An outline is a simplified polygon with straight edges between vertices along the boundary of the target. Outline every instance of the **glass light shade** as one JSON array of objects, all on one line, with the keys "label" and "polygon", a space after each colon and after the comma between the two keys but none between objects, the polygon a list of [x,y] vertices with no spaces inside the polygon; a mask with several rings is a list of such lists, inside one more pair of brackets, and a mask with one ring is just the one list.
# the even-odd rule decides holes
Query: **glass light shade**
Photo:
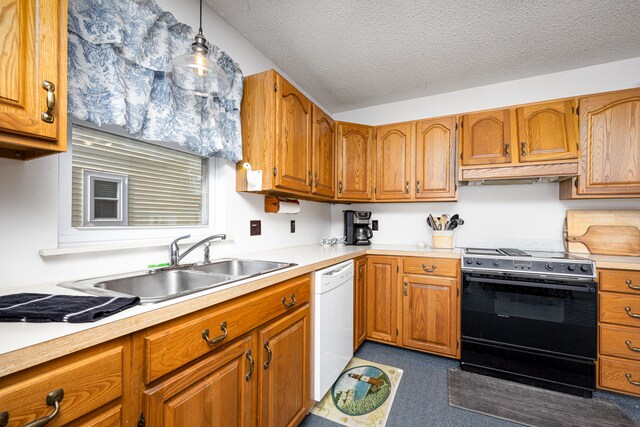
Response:
[{"label": "glass light shade", "polygon": [[194,48],[193,53],[189,54],[181,55],[173,59],[166,70],[166,76],[177,86],[185,90],[190,91],[200,96],[219,95],[224,95],[230,90],[230,83],[226,74],[216,62],[208,58],[206,53]]}]

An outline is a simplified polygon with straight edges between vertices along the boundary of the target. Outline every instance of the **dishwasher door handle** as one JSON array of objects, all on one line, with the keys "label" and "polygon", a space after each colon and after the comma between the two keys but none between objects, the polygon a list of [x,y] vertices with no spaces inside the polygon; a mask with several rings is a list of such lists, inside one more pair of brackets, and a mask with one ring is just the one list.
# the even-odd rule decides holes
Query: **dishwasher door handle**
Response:
[{"label": "dishwasher door handle", "polygon": [[331,277],[341,274],[353,266],[350,264],[338,269],[329,271],[322,274],[322,276]]}]

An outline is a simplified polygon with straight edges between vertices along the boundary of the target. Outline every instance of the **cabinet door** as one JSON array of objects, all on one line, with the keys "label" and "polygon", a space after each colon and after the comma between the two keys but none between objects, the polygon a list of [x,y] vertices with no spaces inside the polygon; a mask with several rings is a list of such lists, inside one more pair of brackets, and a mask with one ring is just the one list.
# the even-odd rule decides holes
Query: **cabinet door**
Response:
[{"label": "cabinet door", "polygon": [[458,294],[457,281],[452,279],[412,276],[403,276],[403,332],[402,341],[404,346],[455,357],[458,350]]},{"label": "cabinet door", "polygon": [[406,123],[377,127],[376,132],[376,178],[375,199],[380,200],[407,199],[411,198],[411,184],[412,180],[411,173],[412,141],[412,124]]},{"label": "cabinet door", "polygon": [[581,168],[578,179],[577,190],[578,195],[640,195],[640,89],[636,89],[610,94],[580,98],[580,132],[582,152]]},{"label": "cabinet door", "polygon": [[312,193],[333,198],[335,195],[335,177],[334,173],[335,165],[335,122],[326,114],[315,105],[313,107],[313,125],[312,148],[312,168],[313,174]]},{"label": "cabinet door", "polygon": [[368,272],[367,295],[368,304],[367,311],[367,338],[371,338],[375,340],[395,343],[397,340],[397,312],[396,303],[397,288],[396,284],[397,280],[397,258],[393,257],[369,257],[368,262]]},{"label": "cabinet door", "polygon": [[415,162],[416,166],[415,199],[444,199],[455,198],[456,194],[455,168],[456,160],[456,117],[447,117],[436,119],[425,120],[417,123],[416,154]]},{"label": "cabinet door", "polygon": [[338,123],[337,149],[338,151],[338,186],[337,199],[372,200],[372,187],[371,178],[372,170],[371,151],[373,128],[369,126],[343,123]]},{"label": "cabinet door", "polygon": [[199,362],[170,377],[156,386],[144,392],[145,413],[148,418],[148,425],[157,426],[193,427],[226,426],[252,426],[252,386],[255,382],[255,371],[258,367],[254,362],[255,355],[252,350],[252,338],[248,336],[241,339]]},{"label": "cabinet door", "polygon": [[258,406],[259,421],[258,425],[268,427],[280,427],[297,425],[306,415],[311,403],[309,392],[309,330],[309,306],[306,305],[295,312],[276,321],[259,331],[260,356],[258,360],[259,401]]},{"label": "cabinet door", "polygon": [[575,112],[575,102],[571,100],[565,100],[531,105],[517,108],[518,134],[519,138],[518,153],[520,162],[547,161],[552,160],[575,159],[578,155],[578,139],[577,116]]},{"label": "cabinet door", "polygon": [[[0,69],[0,141],[22,145],[24,136],[47,140],[33,145],[37,148],[49,148],[56,149],[56,142],[59,136],[65,141],[66,127],[66,1],[42,0],[38,2],[30,0],[0,0],[0,44],[3,48],[0,53],[1,64]],[[43,86],[51,87],[50,95],[51,111],[49,115],[42,115],[48,111],[48,91]],[[57,149],[65,149],[66,143]]]},{"label": "cabinet door", "polygon": [[367,332],[366,314],[367,310],[366,292],[367,276],[367,257],[356,259],[355,266],[354,297],[354,351],[364,342]]},{"label": "cabinet door", "polygon": [[462,121],[462,162],[463,166],[476,165],[504,164],[512,162],[512,151],[515,147],[516,140],[515,111],[506,109],[495,111],[473,113],[464,115]]},{"label": "cabinet door", "polygon": [[312,104],[305,96],[292,85],[277,74],[276,79],[277,84],[276,101],[276,133],[275,156],[276,162],[275,183],[276,187],[305,192],[309,192],[311,185],[311,158]]}]

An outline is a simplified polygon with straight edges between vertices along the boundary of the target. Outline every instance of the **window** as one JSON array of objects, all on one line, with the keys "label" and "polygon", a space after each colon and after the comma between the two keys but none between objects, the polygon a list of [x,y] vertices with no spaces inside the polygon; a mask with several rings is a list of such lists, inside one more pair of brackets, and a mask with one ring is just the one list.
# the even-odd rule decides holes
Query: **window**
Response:
[{"label": "window", "polygon": [[208,160],[195,154],[180,151],[95,129],[73,124],[71,133],[72,147],[72,227],[124,226],[129,227],[169,227],[202,226],[208,224]]}]

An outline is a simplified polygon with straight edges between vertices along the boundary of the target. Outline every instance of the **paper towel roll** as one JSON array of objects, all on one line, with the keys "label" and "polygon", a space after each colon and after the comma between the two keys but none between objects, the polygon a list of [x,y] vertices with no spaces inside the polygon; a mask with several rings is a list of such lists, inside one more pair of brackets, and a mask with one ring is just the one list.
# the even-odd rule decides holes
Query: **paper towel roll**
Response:
[{"label": "paper towel roll", "polygon": [[277,213],[292,214],[296,214],[300,212],[300,207],[299,203],[294,203],[286,201],[280,201],[279,206],[279,208]]}]

